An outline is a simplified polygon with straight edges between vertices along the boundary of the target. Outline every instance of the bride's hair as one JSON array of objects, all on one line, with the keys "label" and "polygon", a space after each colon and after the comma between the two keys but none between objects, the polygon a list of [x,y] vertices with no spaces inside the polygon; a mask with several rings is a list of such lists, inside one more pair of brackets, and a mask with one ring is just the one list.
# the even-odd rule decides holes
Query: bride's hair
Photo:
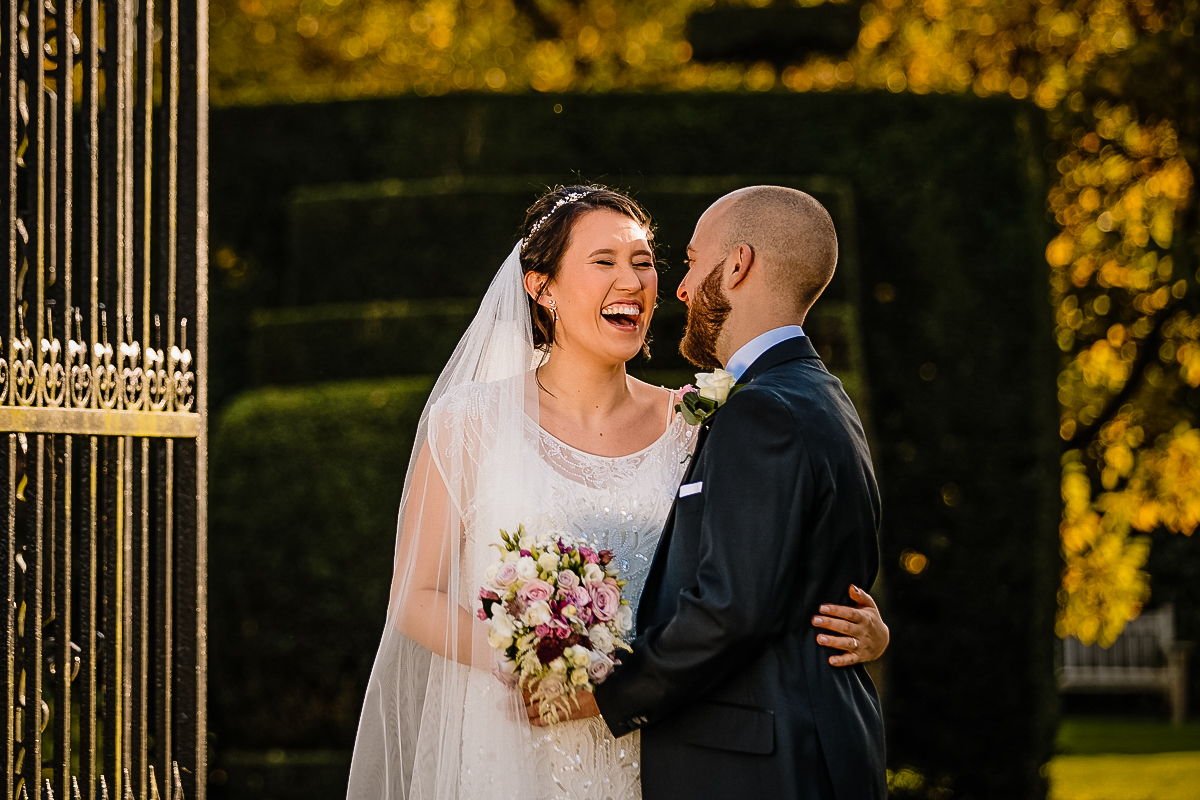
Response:
[{"label": "bride's hair", "polygon": [[523,275],[533,272],[547,277],[537,297],[530,297],[530,312],[534,346],[539,350],[548,352],[554,340],[554,313],[537,302],[547,286],[554,280],[561,268],[563,258],[570,244],[570,236],[575,222],[590,211],[604,209],[623,214],[648,230],[647,237],[653,249],[654,242],[653,222],[647,212],[633,199],[624,194],[599,185],[588,184],[554,188],[529,206],[521,231],[523,242],[520,258]]}]

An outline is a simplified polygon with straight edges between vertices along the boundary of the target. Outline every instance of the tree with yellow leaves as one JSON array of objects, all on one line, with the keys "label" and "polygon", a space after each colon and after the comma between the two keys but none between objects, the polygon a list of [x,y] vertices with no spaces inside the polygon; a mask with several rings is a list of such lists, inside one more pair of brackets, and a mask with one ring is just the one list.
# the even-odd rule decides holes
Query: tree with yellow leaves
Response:
[{"label": "tree with yellow leaves", "polygon": [[[862,5],[859,44],[845,56],[810,55],[782,68],[770,63],[698,64],[686,39],[687,16],[714,6],[711,0],[215,0],[211,10],[213,100],[225,104],[464,91],[605,91],[614,89],[796,91],[859,89],[1004,95],[1037,103],[1051,120],[1058,174],[1047,203],[1061,230],[1046,250],[1063,369],[1058,380],[1063,456],[1061,547],[1066,563],[1060,595],[1059,633],[1109,644],[1148,598],[1146,532],[1159,528],[1190,535],[1200,523],[1200,433],[1195,426],[1200,397],[1200,296],[1197,284],[1198,213],[1192,186],[1200,154],[1200,54],[1195,37],[1199,0],[873,0]],[[771,0],[749,0],[724,5],[769,5]]]}]

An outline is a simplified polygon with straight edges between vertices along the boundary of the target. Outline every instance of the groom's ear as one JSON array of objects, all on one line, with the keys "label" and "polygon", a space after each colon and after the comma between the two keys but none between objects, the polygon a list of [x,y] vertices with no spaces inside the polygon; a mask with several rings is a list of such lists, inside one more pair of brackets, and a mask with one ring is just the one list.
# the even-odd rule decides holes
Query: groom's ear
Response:
[{"label": "groom's ear", "polygon": [[727,269],[729,270],[727,288],[732,289],[737,288],[746,278],[756,265],[755,251],[751,245],[743,243],[738,245],[732,254]]}]

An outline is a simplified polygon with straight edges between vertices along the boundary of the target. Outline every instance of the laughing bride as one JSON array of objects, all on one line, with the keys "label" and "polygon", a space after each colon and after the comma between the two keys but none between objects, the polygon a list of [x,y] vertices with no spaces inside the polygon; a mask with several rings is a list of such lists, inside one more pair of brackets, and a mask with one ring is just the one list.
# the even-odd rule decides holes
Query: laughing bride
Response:
[{"label": "laughing bride", "polygon": [[[599,716],[544,729],[530,726],[521,696],[494,675],[495,655],[475,611],[484,569],[495,560],[500,529],[574,534],[598,549],[610,549],[628,584],[623,592],[635,608],[685,465],[695,445],[695,429],[674,411],[674,393],[627,376],[625,363],[644,349],[658,291],[651,221],[643,209],[626,195],[593,185],[551,190],[529,208],[519,242],[501,266],[475,317],[434,387],[419,424],[402,500],[387,622],[365,697],[348,788],[348,800],[640,799],[638,733],[615,740]],[[855,661],[877,657],[886,643],[865,625],[855,628],[859,646]],[[716,336],[711,323],[689,312],[686,338]]]}]

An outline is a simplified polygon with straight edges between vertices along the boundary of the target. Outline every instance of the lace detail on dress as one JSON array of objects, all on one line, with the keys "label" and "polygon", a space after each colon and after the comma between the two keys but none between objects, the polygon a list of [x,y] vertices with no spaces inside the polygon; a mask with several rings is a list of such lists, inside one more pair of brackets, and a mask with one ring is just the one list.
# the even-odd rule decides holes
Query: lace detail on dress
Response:
[{"label": "lace detail on dress", "polygon": [[[627,583],[624,593],[636,610],[665,521],[695,441],[696,429],[676,414],[661,438],[637,454],[615,458],[592,455],[570,447],[528,420],[524,459],[539,466],[525,475],[529,496],[521,499],[522,521],[532,532],[563,531],[585,539],[598,549],[611,549]],[[594,718],[533,731],[532,742],[539,786],[537,800],[637,800],[640,796],[640,736],[636,733],[616,740],[601,720]],[[486,732],[464,726],[464,768],[466,776],[461,787],[464,800],[488,797],[475,781],[488,771]],[[487,402],[465,401],[456,410],[473,415],[485,425]],[[472,681],[496,679],[473,672]]]}]

